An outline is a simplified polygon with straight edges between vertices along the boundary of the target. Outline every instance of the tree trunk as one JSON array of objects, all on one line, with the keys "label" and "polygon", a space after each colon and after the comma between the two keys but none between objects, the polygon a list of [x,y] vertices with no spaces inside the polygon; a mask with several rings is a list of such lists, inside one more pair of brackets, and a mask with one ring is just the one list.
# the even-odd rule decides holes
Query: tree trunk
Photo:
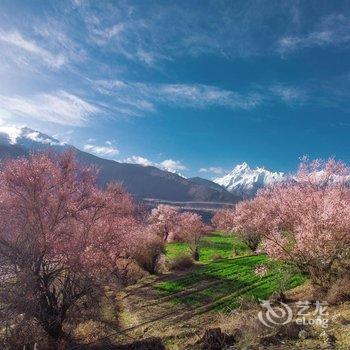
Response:
[{"label": "tree trunk", "polygon": [[199,261],[200,257],[199,251],[198,247],[196,247],[193,253],[193,258],[195,261]]},{"label": "tree trunk", "polygon": [[58,317],[53,316],[55,317],[49,317],[48,319],[42,320],[41,325],[42,323],[43,328],[53,340],[58,340],[66,338],[66,334],[64,332],[62,327],[62,323],[58,318]]},{"label": "tree trunk", "polygon": [[61,307],[58,307],[56,298],[50,293],[44,293],[41,295],[40,306],[40,313],[38,318],[43,328],[48,334],[52,339],[57,340],[62,339],[67,337],[63,330],[63,324],[65,317],[66,313],[62,304]]}]

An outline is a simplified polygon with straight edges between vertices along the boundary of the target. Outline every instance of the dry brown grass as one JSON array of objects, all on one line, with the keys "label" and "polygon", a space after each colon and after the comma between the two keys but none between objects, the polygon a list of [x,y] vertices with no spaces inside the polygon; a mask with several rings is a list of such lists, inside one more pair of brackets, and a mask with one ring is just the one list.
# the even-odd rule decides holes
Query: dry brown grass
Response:
[{"label": "dry brown grass", "polygon": [[186,270],[190,268],[194,265],[194,262],[190,255],[184,254],[177,257],[169,263],[169,270],[174,271],[181,271]]},{"label": "dry brown grass", "polygon": [[346,276],[341,279],[333,284],[329,291],[327,295],[327,300],[330,304],[335,305],[339,304],[345,301],[350,301],[350,276]]}]

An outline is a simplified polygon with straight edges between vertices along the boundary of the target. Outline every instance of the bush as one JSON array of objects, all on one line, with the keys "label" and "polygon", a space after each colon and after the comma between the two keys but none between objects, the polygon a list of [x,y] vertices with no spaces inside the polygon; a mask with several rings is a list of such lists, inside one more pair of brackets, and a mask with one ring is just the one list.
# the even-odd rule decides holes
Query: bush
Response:
[{"label": "bush", "polygon": [[108,330],[106,327],[106,325],[101,322],[90,320],[85,322],[78,324],[74,331],[74,338],[84,343],[88,343],[97,341],[100,338],[108,335]]},{"label": "bush", "polygon": [[155,235],[150,234],[145,240],[140,248],[135,254],[134,258],[137,264],[143,269],[151,274],[154,274],[158,272],[158,266],[161,256],[165,251],[165,244],[163,240],[159,237]]},{"label": "bush", "polygon": [[140,267],[138,263],[130,259],[120,259],[116,261],[115,268],[113,274],[114,280],[118,286],[124,287],[130,285],[135,284],[139,280],[147,275],[144,269]]},{"label": "bush", "polygon": [[30,349],[33,349],[36,343],[43,349],[48,349],[52,348],[56,345],[45,333],[42,328],[38,323],[28,319],[19,316],[11,320],[11,324],[6,325],[1,329],[0,336],[0,348],[4,350],[21,349],[25,346]]},{"label": "bush", "polygon": [[193,259],[189,255],[183,254],[174,259],[174,260],[170,262],[169,269],[171,270],[175,270],[179,271],[188,269],[194,265]]},{"label": "bush", "polygon": [[345,301],[349,301],[350,299],[350,276],[344,276],[343,278],[338,280],[331,286],[329,290],[326,298],[328,302],[329,303],[335,305]]}]

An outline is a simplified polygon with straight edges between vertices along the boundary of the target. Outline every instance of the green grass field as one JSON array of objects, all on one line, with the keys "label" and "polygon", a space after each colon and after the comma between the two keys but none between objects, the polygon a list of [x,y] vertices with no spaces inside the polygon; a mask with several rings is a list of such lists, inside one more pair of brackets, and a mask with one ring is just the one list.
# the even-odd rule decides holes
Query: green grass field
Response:
[{"label": "green grass field", "polygon": [[[266,255],[252,255],[247,246],[236,237],[225,235],[217,232],[203,238],[200,248],[200,262],[196,268],[175,279],[157,283],[155,287],[162,296],[169,296],[174,304],[197,308],[209,304],[213,310],[223,310],[236,307],[244,300],[255,299],[266,299],[275,291],[281,288],[294,288],[305,280],[301,275],[286,275],[284,266],[280,263],[270,263]],[[182,254],[189,252],[188,247],[185,243],[172,243],[167,245],[166,253],[167,259],[171,260]],[[263,277],[258,276],[254,273],[255,267],[262,264],[269,266],[269,273]]]},{"label": "green grass field", "polygon": [[[249,254],[250,252],[248,248],[244,243],[239,241],[237,237],[223,234],[219,232],[216,232],[202,238],[200,246],[200,262],[205,263],[209,263],[215,258],[231,258],[237,255]],[[190,254],[190,252],[187,243],[169,243],[166,247],[166,256],[168,260],[172,260],[182,254]]]}]

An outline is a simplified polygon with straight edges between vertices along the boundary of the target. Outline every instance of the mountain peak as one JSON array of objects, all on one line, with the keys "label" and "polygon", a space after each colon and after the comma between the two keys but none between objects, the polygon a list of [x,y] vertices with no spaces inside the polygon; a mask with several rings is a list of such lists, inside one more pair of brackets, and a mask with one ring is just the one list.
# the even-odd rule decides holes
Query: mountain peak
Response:
[{"label": "mountain peak", "polygon": [[249,165],[245,162],[241,163],[243,164],[239,164],[234,167],[234,169],[230,172],[238,172],[249,171],[251,169]]},{"label": "mountain peak", "polygon": [[284,174],[280,172],[272,172],[268,170],[263,167],[258,167],[253,169],[245,162],[234,167],[232,171],[223,177],[214,179],[213,181],[218,184],[222,186],[232,193],[239,196],[244,197],[251,197],[256,194],[257,190],[267,185],[277,181],[282,181],[284,178]]},{"label": "mountain peak", "polygon": [[8,143],[12,145],[25,143],[30,142],[34,142],[45,145],[64,145],[60,141],[47,135],[40,132],[32,129],[25,126],[24,127],[5,125],[0,125],[0,132],[5,138]]},{"label": "mountain peak", "polygon": [[20,130],[22,130],[21,137],[22,137],[29,140],[48,145],[63,145],[60,141],[52,137],[35,130],[31,129],[27,127],[24,127]]}]

